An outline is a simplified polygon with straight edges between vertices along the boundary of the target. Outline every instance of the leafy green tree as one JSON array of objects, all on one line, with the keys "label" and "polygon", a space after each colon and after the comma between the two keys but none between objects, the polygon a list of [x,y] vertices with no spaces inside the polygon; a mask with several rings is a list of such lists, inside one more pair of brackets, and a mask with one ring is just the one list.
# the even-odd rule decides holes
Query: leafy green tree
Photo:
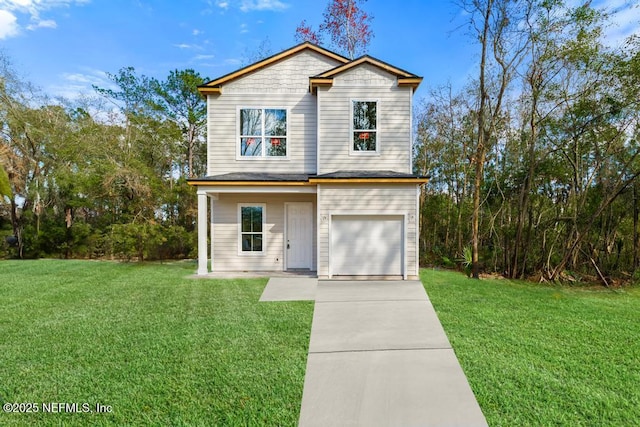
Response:
[{"label": "leafy green tree", "polygon": [[171,71],[169,75],[165,81],[151,80],[150,84],[154,95],[152,102],[157,112],[161,114],[164,119],[172,121],[179,127],[182,134],[184,152],[186,156],[186,174],[189,178],[204,174],[206,169],[204,147],[206,123],[206,104],[196,88],[207,80],[191,69]]},{"label": "leafy green tree", "polygon": [[12,193],[11,189],[8,175],[2,164],[0,164],[0,196],[7,196],[5,197],[10,198],[12,197]]},{"label": "leafy green tree", "polygon": [[[463,209],[462,234],[463,248],[470,242],[478,241],[478,255],[487,270],[513,277],[558,281],[597,280],[607,286],[634,277],[640,258],[640,205],[638,199],[640,164],[639,142],[640,130],[640,42],[632,39],[622,46],[606,46],[601,36],[611,17],[587,3],[574,7],[557,0],[523,2],[518,10],[510,9],[518,2],[476,1],[467,3],[476,14],[474,30],[488,29],[478,40],[487,40],[484,84],[477,80],[473,89],[458,92],[432,91],[417,115],[415,170],[421,173],[430,172],[432,179],[422,197],[420,248],[431,258],[425,261],[447,265],[467,254],[451,239],[457,203],[465,198],[455,188],[464,188],[474,196],[473,205]],[[509,18],[507,23],[494,21],[500,16]],[[524,47],[522,51],[506,48],[513,45]],[[472,123],[471,129],[464,130],[463,123]]]}]

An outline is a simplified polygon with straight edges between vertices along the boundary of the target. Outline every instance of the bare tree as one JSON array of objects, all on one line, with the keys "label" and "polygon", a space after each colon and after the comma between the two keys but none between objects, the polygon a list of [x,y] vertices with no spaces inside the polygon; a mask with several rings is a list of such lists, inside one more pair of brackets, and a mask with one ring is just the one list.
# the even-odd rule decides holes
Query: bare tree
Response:
[{"label": "bare tree", "polygon": [[317,32],[303,20],[296,29],[295,38],[297,42],[308,41],[319,45],[322,41],[322,35],[327,34],[330,38],[333,46],[347,55],[352,60],[357,55],[365,53],[373,35],[370,25],[373,18],[360,6],[367,0],[330,0],[323,14],[323,21]]},{"label": "bare tree", "polygon": [[480,197],[482,189],[484,169],[487,153],[494,142],[495,132],[500,119],[507,90],[526,51],[528,40],[520,28],[521,23],[531,12],[534,0],[469,0],[463,2],[462,6],[470,15],[470,25],[474,36],[479,41],[481,49],[478,78],[478,102],[476,122],[477,128],[474,160],[475,170],[473,200],[472,235],[472,276],[479,279],[479,241]]}]

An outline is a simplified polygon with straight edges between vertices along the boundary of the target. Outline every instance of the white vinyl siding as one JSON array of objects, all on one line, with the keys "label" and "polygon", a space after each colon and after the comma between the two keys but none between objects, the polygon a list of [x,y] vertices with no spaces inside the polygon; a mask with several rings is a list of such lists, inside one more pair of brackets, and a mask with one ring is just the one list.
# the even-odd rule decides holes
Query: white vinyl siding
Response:
[{"label": "white vinyl siding", "polygon": [[339,65],[339,62],[310,51],[303,51],[296,55],[223,85],[221,95],[208,95],[208,164],[207,175],[216,175],[234,172],[247,172],[246,158],[238,159],[238,108],[243,107],[270,107],[287,109],[287,158],[272,158],[264,157],[251,159],[251,172],[294,173],[317,173],[316,142],[317,135],[316,96],[309,92],[309,77],[320,73]]},{"label": "white vinyl siding", "polygon": [[[318,276],[323,277],[329,276],[330,238],[330,224],[333,218],[345,215],[368,215],[402,216],[404,220],[404,234],[405,238],[403,245],[405,271],[408,276],[413,276],[417,275],[417,203],[417,194],[415,185],[388,184],[318,184],[318,216],[319,220],[318,229]],[[342,261],[358,263],[358,254],[352,254],[348,260]],[[394,245],[395,237],[390,237],[386,244]]]},{"label": "white vinyl siding", "polygon": [[[213,202],[213,271],[284,271],[284,262],[285,202],[313,202],[313,208],[311,224],[314,224],[312,234],[314,238],[309,244],[313,251],[312,255],[313,263],[312,270],[316,269],[315,261],[316,257],[315,202],[316,198],[315,194],[249,193],[245,194],[231,193],[220,193],[218,199]],[[239,237],[240,231],[238,209],[238,205],[245,206],[254,206],[263,205],[265,211],[263,234],[263,251],[260,256],[248,255],[239,250]]]},{"label": "white vinyl siding", "polygon": [[[407,173],[411,173],[410,161],[411,149],[411,102],[412,92],[410,87],[398,87],[394,76],[367,65],[350,70],[335,77],[333,87],[319,87],[317,94],[319,105],[319,146],[318,173],[323,174],[343,170],[390,170]],[[377,126],[379,130],[376,136],[379,142],[376,156],[356,155],[352,149],[352,100],[371,100],[376,99],[378,109]]]}]

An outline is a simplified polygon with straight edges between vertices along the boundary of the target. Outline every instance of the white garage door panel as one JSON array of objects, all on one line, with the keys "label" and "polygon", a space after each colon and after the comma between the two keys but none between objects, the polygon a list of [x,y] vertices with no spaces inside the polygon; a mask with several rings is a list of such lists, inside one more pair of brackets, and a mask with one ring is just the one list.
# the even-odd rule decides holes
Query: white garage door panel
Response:
[{"label": "white garage door panel", "polygon": [[331,245],[330,254],[332,275],[402,275],[403,250],[402,246],[403,236],[403,222],[401,216],[333,216],[331,228]]}]

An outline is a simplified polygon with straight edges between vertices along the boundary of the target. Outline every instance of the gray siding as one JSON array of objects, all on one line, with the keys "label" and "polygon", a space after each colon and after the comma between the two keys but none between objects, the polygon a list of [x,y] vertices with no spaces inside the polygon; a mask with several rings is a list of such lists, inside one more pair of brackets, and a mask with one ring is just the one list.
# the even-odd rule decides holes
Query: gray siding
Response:
[{"label": "gray siding", "polygon": [[417,214],[416,210],[417,194],[416,185],[380,184],[342,184],[326,185],[322,184],[318,186],[318,277],[329,275],[329,225],[331,215],[347,214],[370,215],[395,215],[400,214],[406,216],[406,232],[405,251],[407,271],[408,276],[413,276],[417,274],[417,255],[416,250],[417,226]]},{"label": "gray siding", "polygon": [[[410,173],[411,133],[411,104],[412,90],[407,87],[398,87],[395,77],[374,67],[368,65],[355,68],[336,77],[331,88],[319,88],[318,92],[319,112],[319,142],[320,146],[319,173],[328,173],[340,170],[391,170],[399,172]],[[351,100],[378,100],[378,137],[379,151],[378,155],[350,153],[350,147],[352,143],[351,126]]]},{"label": "gray siding", "polygon": [[[266,193],[245,194],[221,193],[218,200],[214,201],[214,246],[212,271],[282,271],[284,267],[284,234],[285,202],[313,202],[313,231],[314,241],[309,243],[313,245],[312,257],[314,264],[312,269],[316,270],[316,231],[315,226],[316,194],[288,194]],[[261,255],[239,255],[238,220],[238,203],[266,203],[266,224],[264,240],[265,253]]]},{"label": "gray siding", "polygon": [[[309,77],[335,67],[338,62],[311,51],[305,51],[224,85],[220,95],[208,95],[208,176],[233,172],[316,173],[316,142],[317,136],[316,97],[309,93]],[[289,109],[288,126],[288,158],[236,159],[238,139],[238,111],[239,107],[268,107]]]}]

